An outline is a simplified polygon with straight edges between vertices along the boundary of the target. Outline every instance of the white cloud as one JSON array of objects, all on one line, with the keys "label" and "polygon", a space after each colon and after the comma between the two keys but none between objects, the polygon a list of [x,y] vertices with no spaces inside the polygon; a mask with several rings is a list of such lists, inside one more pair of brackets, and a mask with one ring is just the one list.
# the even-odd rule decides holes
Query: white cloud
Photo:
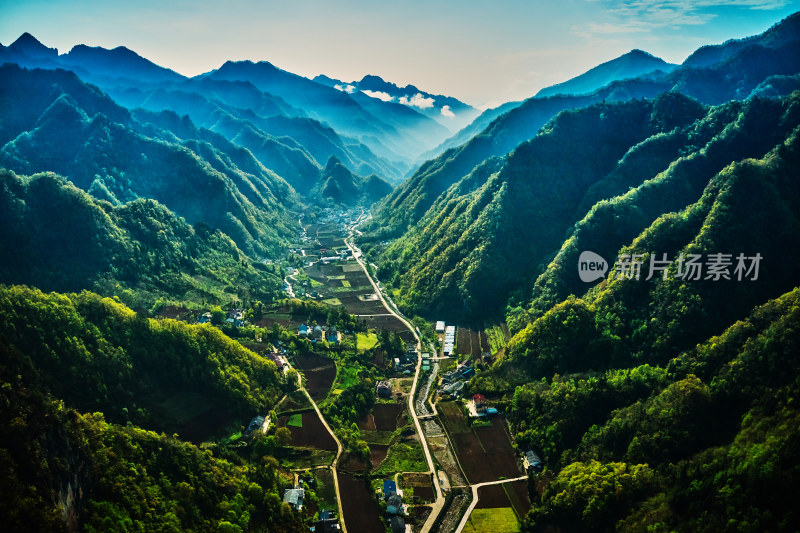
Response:
[{"label": "white cloud", "polygon": [[335,90],[336,89],[345,92],[349,94],[352,94],[357,89],[352,85],[343,85],[345,86],[338,84],[334,85]]},{"label": "white cloud", "polygon": [[394,97],[385,92],[380,91],[362,90],[362,92],[368,96],[381,100],[385,102],[390,102],[394,100]]},{"label": "white cloud", "polygon": [[452,112],[449,105],[444,105],[441,109],[441,114],[446,117],[455,117],[455,113]]},{"label": "white cloud", "polygon": [[430,108],[434,106],[434,98],[430,97],[424,97],[421,93],[417,93],[409,99],[409,98],[404,96],[399,98],[399,102],[404,105],[416,107],[422,109],[426,109]]},{"label": "white cloud", "polygon": [[722,7],[737,7],[755,10],[773,10],[785,7],[789,0],[604,0],[613,7],[607,11],[617,17],[617,22],[592,23],[573,27],[573,32],[582,35],[643,32],[661,28],[675,28],[686,26],[704,25],[717,16],[711,9]]}]

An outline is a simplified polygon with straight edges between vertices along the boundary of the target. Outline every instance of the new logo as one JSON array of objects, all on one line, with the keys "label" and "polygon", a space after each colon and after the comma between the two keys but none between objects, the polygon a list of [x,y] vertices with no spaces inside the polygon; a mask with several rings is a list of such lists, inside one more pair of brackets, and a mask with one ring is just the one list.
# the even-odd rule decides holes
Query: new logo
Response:
[{"label": "new logo", "polygon": [[599,255],[590,251],[584,251],[579,255],[578,266],[578,272],[581,280],[588,283],[604,277],[609,268],[607,261]]}]

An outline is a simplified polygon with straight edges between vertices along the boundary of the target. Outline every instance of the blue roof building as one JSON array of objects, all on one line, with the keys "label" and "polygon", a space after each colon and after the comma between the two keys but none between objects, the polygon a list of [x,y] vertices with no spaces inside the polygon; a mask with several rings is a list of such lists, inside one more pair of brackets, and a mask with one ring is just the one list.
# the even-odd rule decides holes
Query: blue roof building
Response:
[{"label": "blue roof building", "polygon": [[383,492],[384,498],[387,498],[393,494],[397,494],[397,488],[396,483],[392,480],[385,480],[383,484]]}]

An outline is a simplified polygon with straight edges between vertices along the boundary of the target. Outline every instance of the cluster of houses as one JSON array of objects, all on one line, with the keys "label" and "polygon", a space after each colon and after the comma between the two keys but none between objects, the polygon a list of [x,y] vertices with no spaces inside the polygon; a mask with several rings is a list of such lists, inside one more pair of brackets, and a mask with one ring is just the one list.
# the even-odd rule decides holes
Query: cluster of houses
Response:
[{"label": "cluster of houses", "polygon": [[[241,327],[245,325],[244,312],[242,309],[231,309],[228,313],[225,322],[236,327]],[[198,324],[211,323],[212,319],[212,313],[209,311],[201,315],[197,322]]]},{"label": "cluster of houses", "polygon": [[320,252],[320,263],[324,265],[343,260],[350,260],[354,259],[352,251],[348,248],[345,249],[335,254],[326,256],[325,254],[330,252],[326,249],[321,247]]},{"label": "cluster of houses", "polygon": [[[293,488],[285,489],[282,501],[288,504],[294,511],[302,511],[304,502],[305,491],[302,487],[304,484],[311,488],[316,487],[316,480],[311,476],[305,476],[301,475],[297,477],[297,482]],[[334,533],[342,531],[335,511],[331,510],[320,510],[318,519],[310,526],[310,531],[316,533]]]},{"label": "cluster of houses", "polygon": [[[413,343],[406,343],[406,351],[398,357],[394,358],[393,362],[394,364],[394,371],[408,375],[412,374],[417,362],[417,354],[416,345]],[[425,364],[425,356],[428,354],[423,354],[423,367]],[[428,355],[428,366],[430,359]]]},{"label": "cluster of houses", "polygon": [[457,366],[457,368],[442,375],[442,384],[439,390],[440,395],[448,395],[454,397],[459,397],[462,393],[465,386],[465,382],[475,375],[475,370],[469,361],[465,361]]},{"label": "cluster of houses", "polygon": [[472,401],[467,405],[471,417],[482,417],[495,415],[499,414],[496,408],[488,406],[485,396],[478,394],[473,395]]},{"label": "cluster of houses", "polygon": [[404,515],[406,506],[402,502],[402,492],[398,490],[396,483],[392,480],[385,480],[382,489],[382,497],[386,504],[386,516],[390,526],[392,533],[401,533],[405,532],[406,528]]},{"label": "cluster of houses", "polygon": [[318,325],[312,327],[302,323],[298,328],[298,337],[312,340],[313,343],[325,339],[329,344],[339,345],[341,342],[341,333],[333,326],[329,327]]},{"label": "cluster of houses", "polygon": [[438,321],[436,324],[436,333],[444,333],[444,339],[443,354],[446,356],[450,356],[453,352],[455,345],[456,326],[445,326],[444,321]]}]

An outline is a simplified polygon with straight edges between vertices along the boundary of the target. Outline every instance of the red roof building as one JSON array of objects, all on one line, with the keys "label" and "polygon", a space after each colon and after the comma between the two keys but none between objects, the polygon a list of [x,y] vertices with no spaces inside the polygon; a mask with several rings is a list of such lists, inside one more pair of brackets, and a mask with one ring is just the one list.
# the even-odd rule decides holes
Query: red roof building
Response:
[{"label": "red roof building", "polygon": [[480,394],[476,394],[472,397],[476,407],[483,406],[485,406],[486,402],[486,398],[482,395]]}]

